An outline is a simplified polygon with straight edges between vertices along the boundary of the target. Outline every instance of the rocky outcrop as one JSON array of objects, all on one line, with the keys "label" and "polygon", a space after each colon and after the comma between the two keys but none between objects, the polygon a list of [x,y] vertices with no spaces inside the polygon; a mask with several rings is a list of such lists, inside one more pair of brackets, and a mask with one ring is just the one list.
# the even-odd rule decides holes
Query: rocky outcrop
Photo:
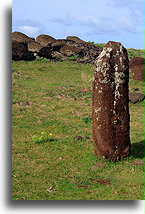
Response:
[{"label": "rocky outcrop", "polygon": [[144,58],[140,57],[134,57],[136,58],[132,58],[129,63],[129,66],[132,72],[132,76],[133,80],[144,81]]},{"label": "rocky outcrop", "polygon": [[19,60],[34,60],[35,58],[34,54],[28,50],[28,48],[27,43],[15,41],[16,40],[12,41],[12,60],[18,61]]},{"label": "rocky outcrop", "polygon": [[42,46],[46,46],[49,45],[55,41],[55,38],[54,38],[48,35],[42,34],[36,37],[36,42],[40,43]]},{"label": "rocky outcrop", "polygon": [[139,92],[129,92],[129,101],[132,103],[136,103],[144,100],[144,94]]},{"label": "rocky outcrop", "polygon": [[12,40],[14,40],[18,42],[26,42],[26,43],[31,41],[35,41],[35,39],[33,38],[31,38],[24,34],[20,32],[13,32],[12,35]]},{"label": "rocky outcrop", "polygon": [[113,161],[117,161],[126,157],[130,155],[130,149],[129,126],[129,108],[128,104],[129,102],[128,91],[129,69],[127,51],[122,45],[121,43],[112,42],[108,42],[98,57],[95,62],[95,70],[93,82],[92,115],[92,134],[95,147],[95,154],[98,156],[109,159]]}]

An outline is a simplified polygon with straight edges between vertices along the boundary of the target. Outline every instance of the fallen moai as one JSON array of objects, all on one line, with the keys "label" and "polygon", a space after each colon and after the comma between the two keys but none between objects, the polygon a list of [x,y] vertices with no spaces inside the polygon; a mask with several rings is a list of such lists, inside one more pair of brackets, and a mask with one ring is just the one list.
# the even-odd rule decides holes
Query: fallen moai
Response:
[{"label": "fallen moai", "polygon": [[[27,43],[28,47],[28,49],[31,53],[31,55],[47,58],[53,61],[74,60],[81,63],[93,63],[96,58],[99,54],[101,52],[102,48],[96,46],[87,42],[86,42],[75,36],[71,36],[66,38],[67,39],[56,39],[53,37],[48,35],[42,34],[36,37],[36,39],[34,38],[29,37],[26,35],[20,32],[13,32],[12,35],[12,41],[23,42]],[[16,52],[18,50],[14,50],[14,48],[13,47],[12,52]],[[13,58],[14,61],[17,58]]]},{"label": "fallen moai", "polygon": [[18,61],[20,60],[24,60],[28,61],[30,60],[34,60],[35,58],[34,54],[30,51],[29,52],[27,43],[23,42],[19,42],[14,40],[12,42],[12,60]]},{"label": "fallen moai", "polygon": [[31,42],[35,41],[35,39],[27,36],[26,34],[19,32],[13,32],[12,35],[12,40],[14,40],[18,42],[28,42],[33,41]]},{"label": "fallen moai", "polygon": [[36,37],[36,42],[37,42],[44,46],[50,45],[52,42],[55,42],[55,38],[54,38],[51,36],[43,34],[40,35]]},{"label": "fallen moai", "polygon": [[93,87],[92,110],[92,135],[95,147],[95,154],[104,158],[109,159],[113,161],[117,161],[126,157],[130,155],[130,148],[129,127],[130,129],[129,122],[130,117],[129,114],[129,109],[128,105],[129,101],[128,92],[129,68],[127,50],[123,47],[121,43],[118,43],[110,41],[105,46],[100,54],[97,58],[95,62],[95,70],[93,82]]}]

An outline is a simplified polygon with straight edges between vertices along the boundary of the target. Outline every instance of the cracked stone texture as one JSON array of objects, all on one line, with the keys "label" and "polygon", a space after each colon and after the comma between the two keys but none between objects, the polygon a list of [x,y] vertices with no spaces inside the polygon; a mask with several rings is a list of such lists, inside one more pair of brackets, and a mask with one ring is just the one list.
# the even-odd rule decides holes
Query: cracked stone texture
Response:
[{"label": "cracked stone texture", "polygon": [[93,140],[95,147],[95,154],[104,158],[109,159],[113,161],[118,161],[130,155],[129,121],[130,120],[128,103],[129,103],[128,91],[129,69],[129,65],[127,51],[120,43],[110,41],[105,46],[100,54],[97,58],[94,65],[95,69],[93,81],[93,86],[92,109],[92,134]]}]

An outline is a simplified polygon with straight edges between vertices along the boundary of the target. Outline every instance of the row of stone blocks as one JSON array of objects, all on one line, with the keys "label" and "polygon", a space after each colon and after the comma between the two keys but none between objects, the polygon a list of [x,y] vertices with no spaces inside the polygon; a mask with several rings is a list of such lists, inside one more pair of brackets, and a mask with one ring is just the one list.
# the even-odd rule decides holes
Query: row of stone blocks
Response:
[{"label": "row of stone blocks", "polygon": [[13,32],[12,35],[12,59],[15,60],[33,60],[38,56],[50,59],[52,61],[58,61],[69,60],[73,59],[76,60],[81,63],[92,63],[96,58],[99,54],[101,52],[102,48],[86,42],[75,36],[67,36],[66,39],[56,39],[51,36],[43,34],[40,35],[35,38],[31,38],[24,34],[20,32]]}]

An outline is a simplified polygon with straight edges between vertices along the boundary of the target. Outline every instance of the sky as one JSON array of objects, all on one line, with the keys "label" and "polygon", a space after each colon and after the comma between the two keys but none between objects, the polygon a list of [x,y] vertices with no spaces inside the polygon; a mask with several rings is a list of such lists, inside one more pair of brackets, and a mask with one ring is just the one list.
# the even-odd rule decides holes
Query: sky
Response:
[{"label": "sky", "polygon": [[130,48],[143,49],[143,38],[144,26],[143,24],[144,0],[27,0],[23,1],[17,0],[12,0],[12,31],[18,31],[24,33],[29,36],[35,38],[41,34],[46,34],[52,36],[57,39],[63,39],[69,36],[77,36],[82,39],[86,41],[92,41],[96,43],[107,43],[108,41],[112,41],[121,42],[126,48]]}]

